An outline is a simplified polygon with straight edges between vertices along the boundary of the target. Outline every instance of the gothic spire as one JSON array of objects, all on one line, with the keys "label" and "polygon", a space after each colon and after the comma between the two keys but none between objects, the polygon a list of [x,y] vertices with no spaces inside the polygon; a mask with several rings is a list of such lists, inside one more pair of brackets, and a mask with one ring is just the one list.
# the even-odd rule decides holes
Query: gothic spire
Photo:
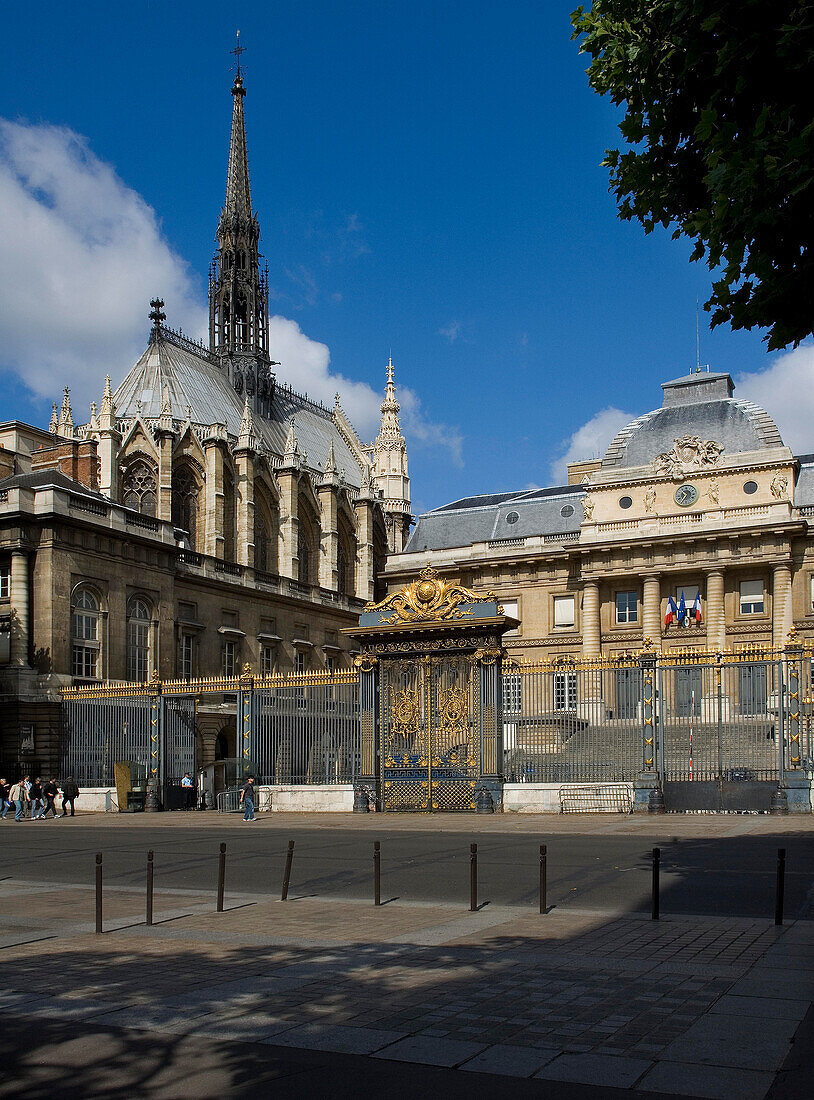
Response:
[{"label": "gothic spire", "polygon": [[239,67],[232,87],[233,105],[232,126],[227,174],[226,193],[223,216],[227,218],[236,216],[250,220],[252,213],[243,103],[246,94]]},{"label": "gothic spire", "polygon": [[257,217],[252,208],[244,114],[245,89],[239,61],[243,49],[239,43],[234,52],[239,60],[232,88],[233,106],[225,199],[217,227],[217,251],[210,271],[210,349],[219,359],[237,393],[250,395],[254,410],[267,415],[273,391],[268,339],[268,298],[267,279],[261,274],[259,249],[260,231]]},{"label": "gothic spire", "polygon": [[401,435],[399,418],[400,406],[395,396],[394,375],[394,366],[390,355],[387,367],[387,380],[384,400],[381,405],[382,418],[379,439],[399,439]]},{"label": "gothic spire", "polygon": [[58,432],[60,436],[71,438],[74,434],[74,425],[70,401],[70,394],[69,387],[65,386],[62,405],[59,417]]}]

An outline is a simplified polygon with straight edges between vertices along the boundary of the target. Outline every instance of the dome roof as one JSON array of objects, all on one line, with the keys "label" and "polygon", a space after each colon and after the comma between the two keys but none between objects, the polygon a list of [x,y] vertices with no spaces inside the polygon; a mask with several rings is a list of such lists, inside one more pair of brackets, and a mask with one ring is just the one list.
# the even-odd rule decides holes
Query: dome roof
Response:
[{"label": "dome roof", "polygon": [[664,397],[663,406],[634,420],[619,431],[608,448],[602,461],[602,469],[639,467],[649,465],[660,454],[670,451],[677,439],[689,435],[716,442],[725,456],[783,446],[782,438],[775,423],[766,411],[754,403],[733,398],[734,384],[729,373],[694,373],[663,384]]}]

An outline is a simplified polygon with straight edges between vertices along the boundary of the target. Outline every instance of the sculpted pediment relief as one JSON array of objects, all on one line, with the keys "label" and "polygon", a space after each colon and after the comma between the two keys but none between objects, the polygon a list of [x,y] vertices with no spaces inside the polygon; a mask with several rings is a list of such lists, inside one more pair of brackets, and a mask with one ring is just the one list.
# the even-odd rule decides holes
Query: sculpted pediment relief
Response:
[{"label": "sculpted pediment relief", "polygon": [[682,480],[689,472],[712,468],[717,465],[724,448],[713,440],[703,440],[697,436],[684,435],[674,441],[674,446],[670,451],[661,453],[654,458],[652,465],[654,473],[658,475],[666,475],[676,480]]}]

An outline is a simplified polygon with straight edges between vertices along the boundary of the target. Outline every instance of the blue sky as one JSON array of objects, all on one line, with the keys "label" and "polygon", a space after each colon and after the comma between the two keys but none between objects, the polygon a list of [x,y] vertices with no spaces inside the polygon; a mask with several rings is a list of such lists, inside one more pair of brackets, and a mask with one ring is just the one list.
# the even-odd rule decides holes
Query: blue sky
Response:
[{"label": "blue sky", "polygon": [[[45,423],[64,384],[71,384],[78,422],[108,369],[117,383],[144,347],[150,295],[163,295],[169,324],[199,331],[215,226],[224,191],[234,30],[242,30],[250,169],[272,289],[281,376],[329,401],[337,387],[362,436],[370,438],[391,348],[399,387],[406,388],[404,426],[409,448],[415,511],[469,494],[558,481],[563,454],[585,458],[602,450],[620,421],[661,404],[660,383],[695,367],[697,299],[708,295],[709,274],[688,261],[690,245],[618,220],[601,161],[605,147],[616,144],[615,110],[589,90],[577,44],[570,41],[569,2],[410,2],[304,0],[290,5],[144,2],[15,5],[5,13],[6,58],[1,74],[0,262],[14,289],[0,308],[1,417]],[[811,349],[769,358],[759,333],[709,332],[701,312],[701,361],[742,377],[738,395],[769,396],[787,441],[802,451],[811,410],[800,409],[799,384],[812,370]]]}]

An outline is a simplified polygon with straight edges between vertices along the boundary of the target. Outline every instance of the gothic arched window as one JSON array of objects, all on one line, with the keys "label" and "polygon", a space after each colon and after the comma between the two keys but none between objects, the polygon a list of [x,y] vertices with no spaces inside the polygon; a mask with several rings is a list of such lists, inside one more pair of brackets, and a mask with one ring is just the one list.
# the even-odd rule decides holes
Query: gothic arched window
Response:
[{"label": "gothic arched window", "polygon": [[122,503],[126,507],[150,516],[156,516],[157,504],[157,483],[155,466],[143,459],[139,458],[131,462],[126,468],[123,474],[121,486]]},{"label": "gothic arched window", "polygon": [[268,529],[262,512],[256,504],[254,515],[254,536],[255,558],[255,568],[262,572],[269,572],[269,540]]},{"label": "gothic arched window", "polygon": [[197,550],[197,523],[199,484],[191,468],[185,464],[172,474],[172,520],[174,525],[188,533],[190,547]]},{"label": "gothic arched window", "polygon": [[127,630],[127,677],[129,681],[144,682],[148,679],[150,670],[150,647],[151,617],[150,608],[146,600],[137,597],[131,601],[128,611]]},{"label": "gothic arched window", "polygon": [[311,583],[311,554],[307,527],[302,518],[300,520],[298,539],[298,579],[302,584],[307,584]]}]

